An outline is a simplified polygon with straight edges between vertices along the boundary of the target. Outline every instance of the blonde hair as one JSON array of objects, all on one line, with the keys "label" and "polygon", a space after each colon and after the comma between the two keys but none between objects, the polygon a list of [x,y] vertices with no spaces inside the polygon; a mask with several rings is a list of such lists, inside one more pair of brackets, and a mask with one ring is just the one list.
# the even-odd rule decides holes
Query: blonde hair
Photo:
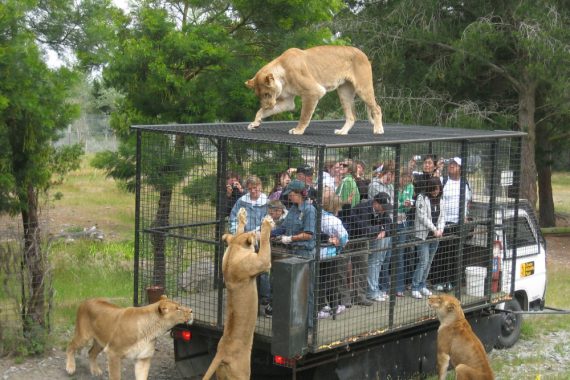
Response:
[{"label": "blonde hair", "polygon": [[250,186],[248,185],[261,186],[262,183],[259,177],[255,175],[251,175],[246,178],[246,187]]},{"label": "blonde hair", "polygon": [[322,208],[326,211],[330,212],[335,216],[342,207],[342,202],[339,196],[335,192],[330,189],[326,188],[323,192]]}]

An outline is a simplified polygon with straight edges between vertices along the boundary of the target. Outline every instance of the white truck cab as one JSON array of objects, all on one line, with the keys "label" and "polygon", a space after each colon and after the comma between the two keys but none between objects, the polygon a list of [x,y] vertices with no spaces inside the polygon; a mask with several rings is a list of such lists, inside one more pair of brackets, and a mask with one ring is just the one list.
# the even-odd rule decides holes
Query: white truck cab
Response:
[{"label": "white truck cab", "polygon": [[[520,311],[543,310],[545,302],[546,282],[546,244],[541,232],[534,212],[526,200],[520,200],[517,205],[510,199],[506,199],[504,204],[500,205],[495,211],[493,239],[494,248],[493,277],[500,285],[500,289],[494,289],[508,294],[512,291],[513,299],[496,305],[496,310],[513,311]],[[496,348],[507,348],[515,344],[519,337],[522,320],[522,314],[504,312],[502,318],[501,334],[497,343]],[[481,216],[484,207],[488,207],[488,203],[475,201],[471,206],[470,212],[476,224],[469,244],[476,246],[486,246],[486,224],[477,224],[477,220],[484,220]],[[518,219],[515,229],[515,219],[517,215]],[[513,264],[516,269],[512,272]]]}]

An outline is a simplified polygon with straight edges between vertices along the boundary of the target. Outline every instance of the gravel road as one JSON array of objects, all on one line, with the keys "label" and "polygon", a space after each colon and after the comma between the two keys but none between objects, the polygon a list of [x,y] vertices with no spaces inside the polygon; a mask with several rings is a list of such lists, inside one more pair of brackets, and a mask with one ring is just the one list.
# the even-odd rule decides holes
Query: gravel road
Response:
[{"label": "gravel road", "polygon": [[[513,348],[506,350],[493,350],[489,356],[492,364],[499,358],[502,362],[513,363],[499,368],[493,365],[498,380],[502,379],[533,380],[564,379],[558,373],[570,373],[570,331],[560,330],[527,340],[520,340]],[[41,357],[24,359],[24,361],[7,358],[0,358],[0,380],[57,380],[61,379],[90,380],[94,379],[89,372],[86,350],[76,356],[77,364],[77,373],[73,376],[68,376],[65,370],[65,352],[59,349],[54,349]],[[152,362],[149,379],[154,380],[177,380],[182,378],[177,372],[175,367],[172,340],[167,334],[158,340],[155,355]],[[567,252],[570,247],[570,237],[548,237],[549,265],[559,265],[570,266],[570,257]],[[123,364],[122,379],[129,380],[135,380],[132,360],[125,360]],[[101,368],[106,368],[106,358],[100,354],[99,361]],[[532,320],[533,316],[527,316],[527,321]]]}]

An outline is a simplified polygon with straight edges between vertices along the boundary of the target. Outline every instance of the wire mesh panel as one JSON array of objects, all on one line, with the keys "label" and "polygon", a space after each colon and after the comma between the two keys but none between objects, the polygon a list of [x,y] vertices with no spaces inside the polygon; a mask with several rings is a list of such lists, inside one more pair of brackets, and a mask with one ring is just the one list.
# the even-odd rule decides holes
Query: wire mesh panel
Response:
[{"label": "wire mesh panel", "polygon": [[258,231],[264,216],[270,214],[276,225],[272,232],[272,263],[291,257],[306,259],[310,273],[308,284],[289,284],[270,272],[257,277],[259,305],[255,339],[271,341],[274,322],[281,325],[286,318],[274,318],[286,293],[304,302],[306,334],[304,343],[313,353],[421,324],[435,317],[424,300],[432,293],[449,292],[459,297],[465,307],[481,307],[510,298],[512,271],[504,261],[506,241],[523,235],[524,228],[516,228],[520,170],[520,140],[524,134],[505,131],[485,131],[409,126],[387,126],[385,135],[371,135],[369,126],[359,122],[347,137],[332,134],[341,122],[312,122],[304,136],[287,135],[293,123],[266,123],[256,132],[248,131],[245,124],[218,124],[137,126],[138,148],[136,298],[146,303],[154,291],[164,292],[193,308],[196,325],[222,330],[226,295],[220,266],[224,251],[223,233],[236,234],[238,209],[245,208],[248,214],[245,231]]}]

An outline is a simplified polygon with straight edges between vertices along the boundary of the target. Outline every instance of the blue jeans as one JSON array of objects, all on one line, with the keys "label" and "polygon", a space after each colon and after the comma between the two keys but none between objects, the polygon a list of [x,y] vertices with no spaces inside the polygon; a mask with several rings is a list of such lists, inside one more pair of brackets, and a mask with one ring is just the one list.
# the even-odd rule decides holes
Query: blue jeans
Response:
[{"label": "blue jeans", "polygon": [[[404,292],[405,288],[405,282],[409,278],[411,271],[408,267],[405,266],[406,262],[406,256],[412,252],[413,247],[407,247],[405,248],[398,248],[396,251],[396,292]],[[399,247],[407,243],[411,240],[412,227],[409,222],[405,221],[397,224],[397,243]]]},{"label": "blue jeans", "polygon": [[[391,253],[390,249],[391,245],[391,237],[387,237],[382,239],[372,240],[369,244],[370,252],[368,256],[368,274],[367,279],[368,285],[367,294],[367,298],[374,298],[379,296],[381,291],[387,292],[389,281],[389,265]],[[378,281],[381,276],[381,285]]]},{"label": "blue jeans", "polygon": [[428,239],[421,243],[417,246],[418,258],[418,262],[413,276],[412,283],[412,291],[418,291],[426,287],[427,276],[428,277],[432,262],[438,247],[439,241],[434,239]]}]

